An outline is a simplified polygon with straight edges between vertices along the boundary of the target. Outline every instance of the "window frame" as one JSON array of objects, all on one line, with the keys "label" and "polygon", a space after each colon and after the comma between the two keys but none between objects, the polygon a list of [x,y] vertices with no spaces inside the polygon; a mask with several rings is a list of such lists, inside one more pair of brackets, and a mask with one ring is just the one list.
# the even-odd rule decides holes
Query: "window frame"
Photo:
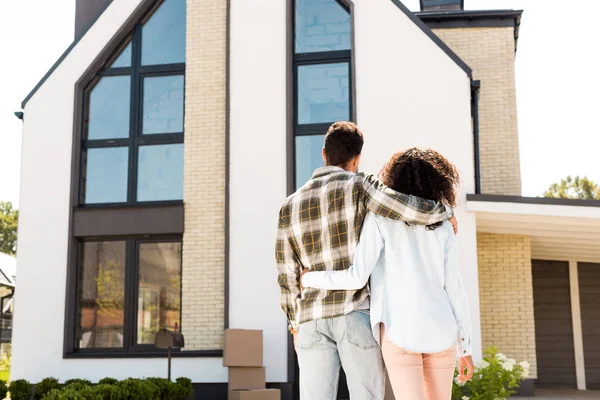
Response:
[{"label": "window frame", "polygon": [[[138,169],[138,158],[139,148],[145,145],[184,144],[185,129],[181,132],[157,134],[143,134],[144,90],[144,79],[150,77],[173,76],[183,76],[183,95],[185,99],[186,63],[151,65],[141,65],[142,47],[142,29],[143,25],[161,5],[164,1],[159,1],[151,9],[145,17],[134,25],[128,37],[108,59],[105,65],[98,71],[84,88],[82,96],[82,116],[80,149],[78,206],[84,208],[105,208],[131,206],[183,204],[183,199],[152,201],[137,201]],[[87,139],[85,122],[89,112],[89,100],[92,90],[102,77],[115,77],[118,76],[130,76],[130,95],[129,130],[129,137],[116,139]],[[86,174],[83,153],[89,149],[98,148],[110,148],[113,147],[128,147],[127,200],[123,202],[91,203],[85,203]],[[131,67],[109,67],[119,56],[131,42]],[[185,121],[185,101],[182,112]]]},{"label": "window frame", "polygon": [[[107,74],[119,72],[124,73],[125,69],[111,71],[107,66],[111,64],[125,47],[139,21],[143,22],[162,4],[163,0],[144,0],[115,34],[105,49],[101,51],[75,84],[71,161],[71,177],[68,227],[69,231],[65,286],[64,321],[62,359],[120,359],[143,358],[167,358],[167,352],[160,349],[139,349],[145,351],[109,351],[102,349],[88,349],[88,351],[76,351],[75,344],[77,317],[77,287],[79,263],[79,242],[83,239],[98,239],[107,240],[135,236],[150,238],[167,237],[182,237],[184,232],[184,209],[183,202],[141,204],[129,205],[124,203],[91,205],[81,206],[80,201],[80,187],[82,183],[81,165],[83,130],[85,119],[86,89],[99,72]],[[184,348],[183,351],[173,351],[173,357],[189,358],[222,357],[223,349],[197,350]],[[152,72],[153,66],[149,66],[147,71]]]},{"label": "window frame", "polygon": [[350,15],[351,35],[351,45],[350,49],[329,51],[298,53],[296,51],[296,6],[297,0],[291,0],[292,25],[291,30],[291,55],[292,63],[291,67],[292,81],[292,118],[291,137],[287,139],[292,143],[287,145],[291,153],[287,155],[291,160],[288,177],[291,182],[287,185],[292,187],[292,192],[300,188],[304,183],[296,182],[297,171],[296,148],[296,138],[300,136],[312,136],[325,135],[328,129],[334,121],[324,123],[302,124],[298,123],[298,107],[299,103],[298,76],[298,69],[303,66],[348,63],[349,95],[349,121],[355,122],[354,101],[354,68],[353,57],[354,41],[353,28],[354,30],[352,7],[344,0],[334,0]]},{"label": "window frame", "polygon": [[[165,349],[159,349],[150,344],[137,344],[137,335],[138,300],[139,292],[139,245],[146,243],[179,243],[183,250],[183,244],[182,235],[138,235],[125,237],[117,236],[79,238],[77,246],[78,263],[75,273],[77,277],[75,291],[74,316],[73,339],[70,345],[71,350],[68,355],[89,356],[104,356],[165,355],[169,351]],[[79,318],[80,280],[83,256],[83,244],[92,242],[125,242],[125,255],[124,306],[123,335],[123,348],[81,348],[77,346],[78,337],[77,332],[80,322]],[[183,311],[182,296],[182,290],[180,290],[180,319]],[[180,289],[182,286],[182,275],[180,271]],[[176,353],[181,352],[181,349],[171,349]],[[180,255],[180,269],[182,266],[182,259]]]}]

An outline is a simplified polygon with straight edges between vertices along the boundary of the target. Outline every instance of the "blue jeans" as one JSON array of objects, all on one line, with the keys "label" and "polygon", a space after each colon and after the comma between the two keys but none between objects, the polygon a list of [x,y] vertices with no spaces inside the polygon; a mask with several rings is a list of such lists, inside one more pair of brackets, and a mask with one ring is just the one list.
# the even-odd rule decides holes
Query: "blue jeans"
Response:
[{"label": "blue jeans", "polygon": [[299,326],[296,342],[296,348],[300,371],[300,400],[335,400],[337,396],[338,384],[341,365],[346,375],[351,400],[383,400],[385,393],[385,372],[381,351],[373,336],[368,311],[354,311],[344,316],[310,321]]}]

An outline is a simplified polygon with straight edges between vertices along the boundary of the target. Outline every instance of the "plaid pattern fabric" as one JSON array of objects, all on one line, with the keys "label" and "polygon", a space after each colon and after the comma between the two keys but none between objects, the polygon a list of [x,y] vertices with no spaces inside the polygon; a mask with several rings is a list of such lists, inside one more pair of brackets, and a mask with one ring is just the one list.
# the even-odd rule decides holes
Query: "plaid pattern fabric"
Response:
[{"label": "plaid pattern fabric", "polygon": [[316,319],[328,318],[346,314],[352,311],[368,298],[368,286],[359,290],[321,290],[308,288],[301,292],[299,285],[299,277],[303,268],[318,271],[345,270],[351,265],[363,222],[368,211],[390,218],[420,224],[433,224],[452,217],[452,210],[441,204],[398,193],[388,188],[372,175],[354,174],[337,167],[324,167],[316,170],[311,180],[295,193],[285,200],[280,210],[275,252],[278,271],[278,280],[281,291],[281,305],[288,318],[291,327],[296,328],[300,324]]}]

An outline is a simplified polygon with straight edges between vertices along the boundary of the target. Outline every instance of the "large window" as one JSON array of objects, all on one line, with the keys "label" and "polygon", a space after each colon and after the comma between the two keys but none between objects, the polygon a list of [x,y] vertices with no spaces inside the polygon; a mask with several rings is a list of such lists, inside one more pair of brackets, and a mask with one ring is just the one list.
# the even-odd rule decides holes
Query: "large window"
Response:
[{"label": "large window", "polygon": [[123,42],[115,43],[115,50],[81,90],[83,95],[82,124],[80,154],[79,190],[73,194],[72,236],[69,252],[70,267],[65,335],[65,353],[69,356],[96,357],[118,357],[164,355],[153,346],[155,334],[161,329],[181,329],[181,267],[183,223],[183,176],[186,31],[186,0],[156,0],[146,11],[128,32],[118,33]]},{"label": "large window", "polygon": [[85,114],[82,139],[80,205],[134,204],[139,203],[181,201],[183,197],[184,88],[185,72],[185,35],[186,27],[185,0],[164,0],[150,15],[135,26],[131,35],[85,90]]},{"label": "large window", "polygon": [[339,0],[295,0],[294,49],[294,170],[295,188],[299,187],[309,180],[314,170],[323,165],[321,152],[325,132],[333,122],[344,120],[352,120],[351,71],[351,33],[350,10]]},{"label": "large window", "polygon": [[116,351],[143,349],[145,345],[152,345],[157,331],[162,328],[177,329],[181,323],[181,241],[177,239],[160,239],[154,240],[125,238],[99,241],[83,241],[80,245],[80,256],[78,272],[77,317],[75,348],[81,351],[102,349]]}]

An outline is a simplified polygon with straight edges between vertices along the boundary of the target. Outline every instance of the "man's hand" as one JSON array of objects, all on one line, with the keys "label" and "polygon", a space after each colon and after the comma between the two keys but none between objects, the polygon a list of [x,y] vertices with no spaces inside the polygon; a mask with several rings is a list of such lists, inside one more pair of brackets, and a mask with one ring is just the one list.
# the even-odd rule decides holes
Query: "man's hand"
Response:
[{"label": "man's hand", "polygon": [[[465,383],[471,379],[473,375],[474,370],[474,366],[473,361],[471,355],[466,357],[461,357],[459,361],[459,374],[457,378],[461,383]],[[465,371],[466,368],[466,373]]]},{"label": "man's hand", "polygon": [[291,330],[290,328],[290,333],[292,334],[293,338],[294,350],[296,346],[297,338],[298,334],[296,330],[292,328]]},{"label": "man's hand", "polygon": [[301,273],[299,279],[299,285],[301,290],[303,290],[305,289],[302,283],[302,277],[308,272],[310,272],[310,270],[306,268],[304,268]]},{"label": "man's hand", "polygon": [[455,235],[458,233],[458,224],[457,220],[455,216],[454,216],[448,220],[452,224]]}]

